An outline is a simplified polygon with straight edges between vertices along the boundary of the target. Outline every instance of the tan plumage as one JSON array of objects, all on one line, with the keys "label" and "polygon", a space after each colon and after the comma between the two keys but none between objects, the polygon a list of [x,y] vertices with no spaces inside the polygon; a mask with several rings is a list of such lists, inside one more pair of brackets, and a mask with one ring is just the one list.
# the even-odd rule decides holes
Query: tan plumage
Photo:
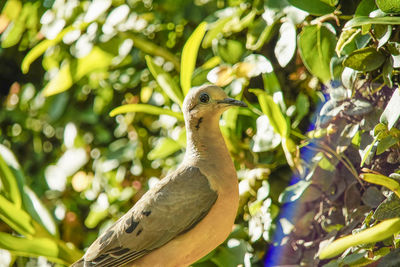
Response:
[{"label": "tan plumage", "polygon": [[231,106],[245,106],[244,103],[227,97],[226,93],[221,88],[211,85],[191,89],[186,97],[183,106],[187,135],[187,150],[183,161],[178,169],[164,178],[144,195],[129,211],[99,237],[88,249],[83,258],[72,265],[73,267],[84,266],[172,266],[187,266],[204,256],[224,241],[232,229],[238,206],[238,184],[235,170],[219,128],[219,119],[222,113]]}]

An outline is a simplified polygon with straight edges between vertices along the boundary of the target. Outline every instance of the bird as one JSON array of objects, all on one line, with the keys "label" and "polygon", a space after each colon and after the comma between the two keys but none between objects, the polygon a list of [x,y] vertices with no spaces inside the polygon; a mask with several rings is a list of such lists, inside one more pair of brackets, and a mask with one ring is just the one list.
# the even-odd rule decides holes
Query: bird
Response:
[{"label": "bird", "polygon": [[191,88],[183,101],[182,110],[186,128],[187,144],[185,154],[181,163],[176,170],[167,175],[141,197],[131,209],[98,237],[89,247],[83,257],[70,266],[75,267],[99,266],[170,267],[188,266],[200,259],[226,240],[233,227],[239,204],[238,179],[234,165],[219,127],[220,118],[223,112],[233,106],[248,107],[244,102],[228,97],[223,89],[214,85],[209,84]]}]

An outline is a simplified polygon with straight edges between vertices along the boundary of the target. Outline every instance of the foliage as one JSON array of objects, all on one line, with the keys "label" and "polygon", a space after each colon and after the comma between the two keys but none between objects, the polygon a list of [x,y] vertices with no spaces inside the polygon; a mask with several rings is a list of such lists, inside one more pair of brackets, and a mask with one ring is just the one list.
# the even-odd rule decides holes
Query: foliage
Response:
[{"label": "foliage", "polygon": [[[240,196],[240,206],[234,229],[227,241],[193,266],[260,266],[270,246],[284,246],[282,264],[324,265],[328,266],[361,265],[380,260],[386,264],[396,260],[397,228],[380,236],[383,226],[398,224],[399,194],[399,91],[396,87],[400,55],[398,1],[375,0],[251,1],[240,0],[220,1],[139,1],[135,0],[39,1],[6,0],[1,3],[0,29],[1,35],[0,63],[2,86],[1,91],[0,134],[0,248],[10,251],[8,262],[24,267],[29,262],[43,262],[43,257],[58,264],[67,264],[76,260],[101,232],[131,207],[152,184],[180,163],[185,149],[185,130],[180,109],[185,95],[191,87],[209,82],[223,87],[229,95],[248,103],[249,109],[230,109],[221,118],[221,128],[238,172]],[[285,223],[278,216],[280,210],[293,201],[298,201],[295,216]],[[274,234],[281,228],[289,229],[284,240],[273,240]],[[320,113],[314,130],[307,132],[315,110]],[[352,232],[363,238],[355,242],[347,242]],[[292,172],[300,178],[298,182],[288,186]],[[306,149],[314,151],[311,159],[304,157]],[[348,235],[330,245],[326,245],[337,237]],[[318,102],[329,99],[319,111]]]}]

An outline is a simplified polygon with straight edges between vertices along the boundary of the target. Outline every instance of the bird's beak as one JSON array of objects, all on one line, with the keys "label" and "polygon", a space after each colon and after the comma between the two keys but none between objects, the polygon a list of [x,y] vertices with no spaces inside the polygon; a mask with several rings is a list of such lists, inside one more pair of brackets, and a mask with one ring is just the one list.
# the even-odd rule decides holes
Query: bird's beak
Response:
[{"label": "bird's beak", "polygon": [[220,104],[224,104],[232,106],[248,107],[247,106],[247,104],[241,101],[231,98],[226,98],[222,100],[218,100],[217,103]]}]

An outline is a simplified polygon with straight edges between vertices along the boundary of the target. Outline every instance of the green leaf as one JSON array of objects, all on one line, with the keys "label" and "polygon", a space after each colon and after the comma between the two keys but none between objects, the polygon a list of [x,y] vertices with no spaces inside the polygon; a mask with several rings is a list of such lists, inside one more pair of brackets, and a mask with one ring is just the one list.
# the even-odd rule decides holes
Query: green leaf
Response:
[{"label": "green leaf", "polygon": [[330,69],[330,60],[334,54],[336,43],[336,37],[326,26],[322,25],[312,25],[304,27],[302,31],[299,36],[298,40],[300,55],[304,63],[307,68],[313,75],[317,77],[324,83],[328,82],[331,78]]},{"label": "green leaf", "polygon": [[335,50],[337,55],[340,57],[341,53],[345,46],[351,43],[354,39],[361,31],[361,29],[356,29],[353,28],[343,31],[342,32],[336,45],[336,46]]},{"label": "green leaf", "polygon": [[101,221],[107,217],[108,213],[108,209],[101,209],[93,208],[97,206],[96,205],[92,205],[89,213],[84,222],[85,226],[91,229],[95,228]]},{"label": "green leaf", "polygon": [[224,17],[219,18],[218,20],[209,25],[209,28],[207,33],[204,38],[202,45],[203,48],[207,48],[211,46],[214,39],[217,39],[218,35],[220,35],[223,31],[223,30],[227,23],[228,23],[235,17],[236,17],[240,16],[243,11],[242,9],[238,8],[236,10],[229,15]]},{"label": "green leaf", "polygon": [[113,55],[96,46],[95,46],[90,53],[86,56],[82,58],[77,59],[74,61],[65,63],[60,69],[56,76],[49,82],[43,90],[44,96],[49,96],[57,94],[65,91],[69,89],[74,83],[78,81],[82,78],[87,74],[93,71],[106,68],[110,66],[115,55]]},{"label": "green leaf", "polygon": [[284,203],[293,202],[300,198],[307,188],[309,187],[311,183],[310,181],[301,180],[294,184],[289,186],[285,188],[283,192],[279,195],[279,199],[277,200],[281,203]]},{"label": "green leaf", "polygon": [[371,47],[367,47],[355,51],[350,54],[343,62],[344,67],[348,67],[356,70],[365,72],[374,70],[378,68],[385,62],[386,58],[382,53],[378,52],[375,48]]},{"label": "green leaf", "polygon": [[391,135],[389,135],[387,136],[378,142],[377,148],[376,155],[379,155],[386,151],[386,150],[394,145],[399,142],[399,139],[396,138]]},{"label": "green leaf", "polygon": [[[244,256],[247,251],[246,247],[246,242],[243,240],[238,241],[236,245],[236,241],[234,245],[228,248],[224,246],[220,246],[217,250],[216,252],[211,259],[211,261],[217,265],[218,267],[237,266],[243,265],[244,261]],[[229,240],[228,243],[229,245]]]},{"label": "green leaf", "polygon": [[397,217],[400,213],[400,201],[399,196],[398,198],[396,194],[390,194],[387,199],[382,202],[376,209],[372,217],[376,220],[382,220],[389,219]]},{"label": "green leaf", "polygon": [[218,50],[218,55],[227,63],[234,64],[238,62],[242,56],[245,51],[242,42],[241,42],[234,40],[224,40],[220,42],[219,41],[217,52]]},{"label": "green leaf", "polygon": [[156,64],[150,56],[146,55],[145,57],[147,65],[154,78],[155,78],[160,87],[161,87],[171,100],[178,104],[182,106],[183,101],[183,97],[182,93],[180,89],[171,76],[166,72],[159,66]]},{"label": "green leaf", "polygon": [[391,98],[380,118],[380,122],[388,125],[388,130],[389,130],[399,121],[400,115],[400,104],[399,106],[400,100],[400,89],[395,89]]},{"label": "green leaf", "polygon": [[278,20],[279,21],[276,17],[272,24],[267,24],[267,22],[261,17],[251,24],[247,33],[246,40],[246,48],[252,50],[258,50],[262,48],[265,43],[269,43],[267,42],[273,37]]},{"label": "green leaf", "polygon": [[376,0],[376,4],[380,10],[381,10],[386,13],[393,14],[400,13],[400,0]]},{"label": "green leaf", "polygon": [[115,116],[122,113],[135,112],[141,112],[155,115],[159,115],[163,114],[175,117],[179,120],[183,121],[183,117],[182,113],[174,112],[174,111],[155,106],[146,104],[126,104],[128,105],[123,105],[118,107],[114,109],[110,112],[110,116]]},{"label": "green leaf", "polygon": [[71,249],[64,244],[48,238],[35,238],[31,239],[13,236],[10,234],[0,232],[0,248],[8,250],[12,253],[19,256],[30,257],[35,257],[44,256],[49,260],[58,263],[66,265],[70,264],[79,258],[82,254],[74,249]]},{"label": "green leaf", "polygon": [[[14,157],[8,149],[2,145],[0,145],[0,177],[1,185],[0,189],[4,189],[0,191],[0,192],[4,190],[4,192],[3,192],[6,196],[17,208],[21,208],[22,201],[21,196],[16,178],[10,168],[6,162],[3,157],[7,157],[5,156],[11,157],[9,156]],[[17,164],[14,160],[15,158],[12,160]]]},{"label": "green leaf", "polygon": [[23,201],[25,210],[29,213],[33,219],[46,229],[49,233],[55,236],[59,235],[57,225],[56,225],[52,216],[43,203],[38,197],[33,190],[26,185],[24,185],[23,190]]},{"label": "green leaf", "polygon": [[[299,0],[288,0],[289,3],[294,6],[309,13],[313,15],[318,15],[316,16],[327,14],[333,12],[335,9],[335,7],[328,4],[324,3],[326,1],[314,0],[309,0],[305,1]],[[335,2],[337,1],[333,1],[333,3]]]},{"label": "green leaf", "polygon": [[399,198],[400,196],[400,183],[395,180],[386,176],[380,174],[370,173],[361,173],[360,178],[370,183],[371,183],[384,186],[395,193]]},{"label": "green leaf", "polygon": [[393,75],[393,59],[392,57],[388,57],[385,62],[382,69],[382,76],[385,83],[388,87],[393,88],[392,73]]},{"label": "green leaf", "polygon": [[296,116],[292,124],[292,128],[296,128],[300,123],[303,118],[308,114],[310,107],[310,103],[308,98],[306,94],[301,93],[297,96],[296,103]]},{"label": "green leaf", "polygon": [[159,159],[161,158],[165,158],[169,156],[182,148],[182,146],[176,141],[170,138],[162,138],[155,147],[154,149],[149,152],[148,156],[147,156],[149,160]]},{"label": "green leaf", "polygon": [[[21,168],[14,155],[6,146],[0,145],[0,166],[3,159],[8,166],[14,178],[15,186],[17,185],[18,195],[21,195],[22,199],[23,206],[25,210],[32,218],[38,222],[50,233],[54,235],[58,234],[57,230],[58,230],[52,217],[49,212],[44,205],[33,191],[26,185],[25,178],[22,172]],[[5,189],[6,193],[12,192],[15,189]],[[14,200],[14,204],[20,209],[22,205],[18,205]],[[3,185],[8,182],[2,181]],[[1,175],[1,169],[0,171],[0,177]]]},{"label": "green leaf", "polygon": [[373,10],[377,9],[377,7],[375,3],[375,0],[362,0],[358,5],[356,10],[355,12],[355,16],[368,16]]},{"label": "green leaf", "polygon": [[16,19],[17,19],[20,14],[22,8],[22,4],[20,0],[8,0],[10,1],[6,1],[4,6],[2,10],[1,11],[2,15],[6,15],[5,16],[12,21]]},{"label": "green leaf", "polygon": [[273,98],[264,91],[259,89],[251,89],[249,91],[257,95],[262,111],[265,115],[267,115],[271,125],[272,125],[276,133],[277,133],[282,137],[286,138],[289,134],[289,129],[287,123],[287,122],[280,109],[278,105],[274,102]]},{"label": "green leaf", "polygon": [[345,30],[349,28],[361,26],[371,24],[375,24],[394,25],[399,25],[400,23],[400,17],[388,17],[390,16],[382,17],[377,17],[371,18],[367,16],[360,16],[352,19],[347,22],[344,26],[343,30]]},{"label": "green leaf", "polygon": [[28,236],[35,234],[35,230],[32,224],[31,218],[25,211],[21,209],[1,195],[0,196],[0,219],[2,220],[17,232],[23,235]]},{"label": "green leaf", "polygon": [[21,66],[22,72],[25,74],[29,71],[30,65],[38,58],[50,47],[55,45],[61,41],[66,34],[74,30],[78,29],[82,30],[83,29],[88,25],[84,23],[78,27],[72,26],[72,25],[62,30],[57,36],[57,37],[51,40],[44,40],[38,44],[28,52],[28,53],[23,60]]},{"label": "green leaf", "polygon": [[207,28],[207,22],[202,22],[195,30],[189,38],[185,44],[182,51],[181,62],[181,69],[180,78],[182,90],[185,96],[191,87],[191,82],[193,71],[194,71],[199,47],[203,38]]},{"label": "green leaf", "polygon": [[340,254],[347,249],[354,246],[365,244],[378,242],[390,237],[396,233],[400,231],[400,218],[396,218],[392,219],[386,220],[374,226],[362,231],[355,234],[346,236],[336,240],[321,250],[319,257],[321,259],[326,259],[334,257]]},{"label": "green leaf", "polygon": [[133,40],[133,45],[137,48],[146,53],[151,55],[158,56],[162,57],[168,61],[172,62],[176,70],[179,71],[180,69],[180,64],[178,58],[173,54],[166,49],[162,47],[158,46],[154,43],[129,32],[127,32],[122,34],[122,36],[125,36],[130,39]]}]

